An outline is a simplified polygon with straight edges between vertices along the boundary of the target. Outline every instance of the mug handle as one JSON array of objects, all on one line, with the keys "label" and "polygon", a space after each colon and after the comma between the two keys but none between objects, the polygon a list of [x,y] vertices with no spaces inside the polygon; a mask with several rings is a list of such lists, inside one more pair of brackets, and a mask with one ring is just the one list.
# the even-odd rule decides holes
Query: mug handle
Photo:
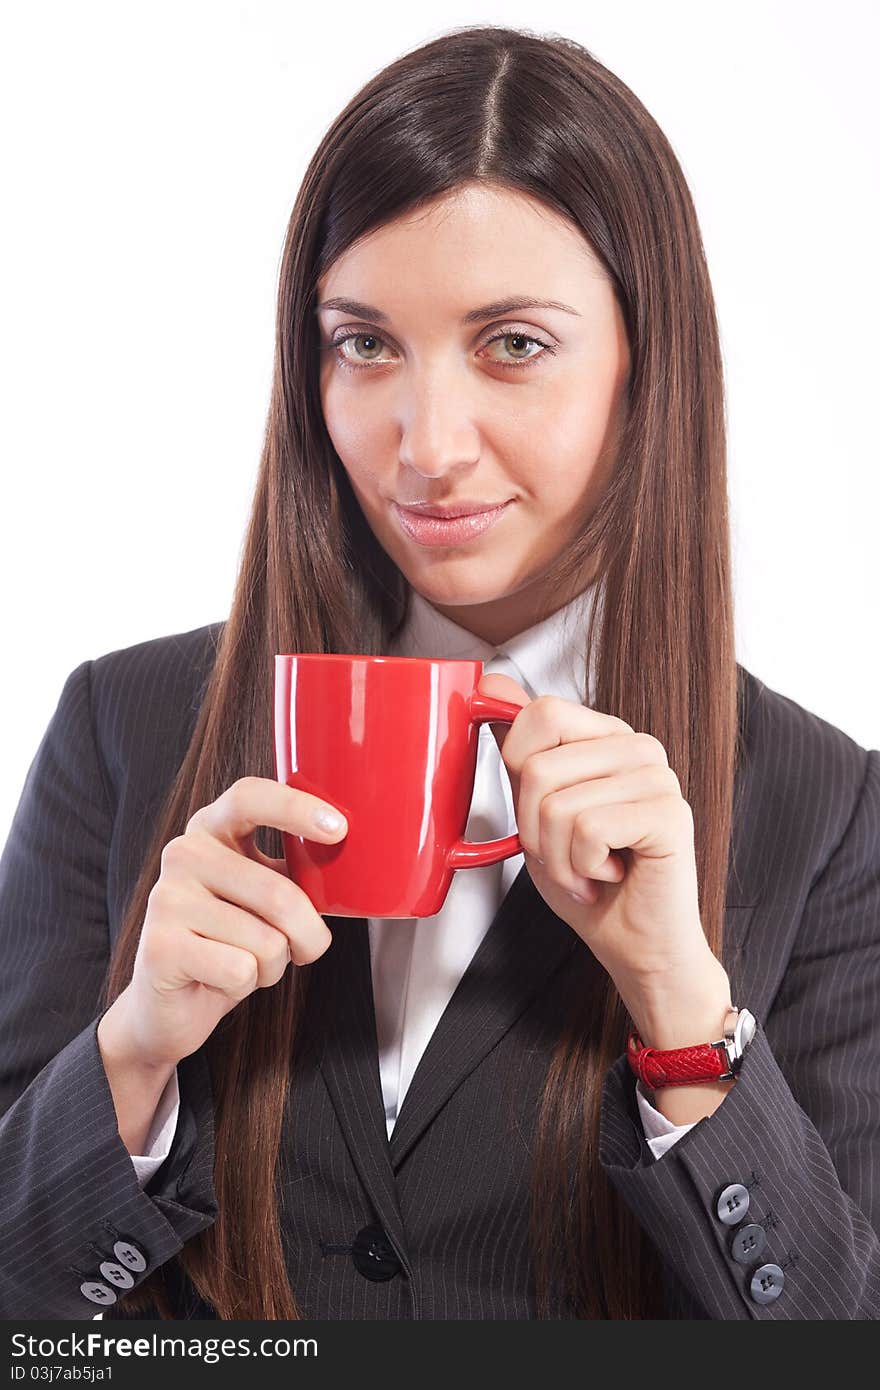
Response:
[{"label": "mug handle", "polygon": [[[486,842],[470,842],[461,837],[451,848],[447,858],[447,865],[452,869],[467,868],[490,865],[524,852],[517,833]],[[477,724],[492,722],[512,723],[523,706],[475,692],[471,698],[469,709],[471,721]]]}]

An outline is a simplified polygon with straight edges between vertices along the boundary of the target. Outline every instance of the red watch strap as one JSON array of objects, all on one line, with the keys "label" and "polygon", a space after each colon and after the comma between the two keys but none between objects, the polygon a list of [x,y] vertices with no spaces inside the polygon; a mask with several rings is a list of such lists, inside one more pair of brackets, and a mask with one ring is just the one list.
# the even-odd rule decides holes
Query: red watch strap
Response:
[{"label": "red watch strap", "polygon": [[728,1059],[724,1049],[707,1043],[677,1049],[659,1050],[644,1046],[637,1033],[632,1032],[628,1040],[627,1055],[631,1070],[652,1090],[663,1086],[687,1084],[716,1079],[728,1072]]}]

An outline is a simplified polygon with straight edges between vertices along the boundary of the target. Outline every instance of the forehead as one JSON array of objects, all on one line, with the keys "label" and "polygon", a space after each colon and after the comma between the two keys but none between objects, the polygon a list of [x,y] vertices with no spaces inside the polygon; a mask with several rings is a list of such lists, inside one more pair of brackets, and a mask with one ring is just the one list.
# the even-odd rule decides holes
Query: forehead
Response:
[{"label": "forehead", "polygon": [[476,305],[515,294],[565,302],[582,312],[608,282],[605,272],[579,227],[540,201],[518,191],[469,184],[375,228],[339,256],[318,281],[318,300],[342,295],[390,308],[429,297],[435,307],[441,298],[454,316],[463,318]]}]

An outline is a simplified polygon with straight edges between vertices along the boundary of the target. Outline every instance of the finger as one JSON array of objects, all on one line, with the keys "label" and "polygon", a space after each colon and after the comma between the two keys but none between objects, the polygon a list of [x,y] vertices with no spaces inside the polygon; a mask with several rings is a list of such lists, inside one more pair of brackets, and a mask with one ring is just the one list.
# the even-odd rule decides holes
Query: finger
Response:
[{"label": "finger", "polygon": [[624,858],[625,851],[610,851],[603,862],[592,869],[589,878],[598,882],[621,882],[626,876],[627,867]]},{"label": "finger", "polygon": [[[670,783],[658,782],[652,792],[653,783],[646,779],[645,794],[656,794],[662,790],[680,790],[677,777],[669,769],[665,751],[659,741],[645,734],[612,734],[602,738],[565,744],[534,754],[527,759],[520,777],[516,813],[517,824],[522,843],[535,847],[542,858],[540,822],[541,808],[547,798],[569,788],[578,789],[595,783],[593,795],[600,798],[609,795],[614,799],[633,799],[638,793],[638,784],[623,783],[618,795],[608,792],[608,780],[638,769],[659,768]],[[577,803],[563,797],[558,804],[559,815],[563,816]],[[631,784],[637,788],[633,794],[626,790]]]},{"label": "finger", "polygon": [[296,933],[289,935],[250,913],[244,911],[235,905],[205,894],[203,902],[197,907],[185,930],[207,943],[221,943],[237,949],[256,961],[257,975],[253,988],[271,986],[278,982],[292,959],[293,943]]},{"label": "finger", "polygon": [[517,798],[519,790],[519,784],[527,759],[537,753],[577,741],[605,738],[613,734],[634,733],[630,725],[618,718],[555,696],[545,695],[534,700],[519,713],[504,742],[502,756]]},{"label": "finger", "polygon": [[[481,694],[525,707],[530,701],[530,697],[512,677],[499,672],[483,673],[478,688]],[[500,752],[510,731],[511,725],[509,721],[489,721],[489,727]]]},{"label": "finger", "polygon": [[[250,844],[258,826],[267,826],[322,842],[336,843],[348,831],[344,810],[317,796],[268,778],[244,777],[237,780],[213,802],[197,811],[189,820],[185,834],[192,829],[202,829],[236,848]],[[323,812],[337,810],[343,817],[342,827],[328,832],[315,817]]]},{"label": "finger", "polygon": [[480,693],[484,695],[522,705],[529,703],[530,698],[525,690],[510,676],[500,672],[484,673],[480,680],[478,688]]},{"label": "finger", "polygon": [[680,797],[669,796],[630,802],[603,805],[578,814],[574,822],[570,851],[570,865],[575,875],[587,878],[593,877],[593,870],[602,864],[611,850],[628,849],[647,858],[666,858],[680,853],[693,840],[693,820],[689,804]]},{"label": "finger", "polygon": [[599,900],[600,892],[600,888],[598,883],[591,879],[584,879],[580,883],[577,891],[570,891],[570,896],[579,902],[589,905],[593,905]]},{"label": "finger", "polygon": [[304,890],[285,873],[270,871],[275,861],[270,861],[268,866],[238,852],[207,833],[196,829],[165,846],[162,859],[162,877],[174,885],[182,881],[187,886],[194,881],[216,901],[225,901],[261,919],[289,937],[293,963],[304,963],[317,958],[329,945],[331,935],[324,920],[317,912]]},{"label": "finger", "polygon": [[562,887],[581,901],[593,903],[599,899],[599,880],[619,881],[626,875],[626,868],[620,854],[611,853],[603,866],[588,879],[569,871],[557,870],[552,876],[546,865],[531,855],[526,855],[526,867],[531,877],[540,891],[556,889]]},{"label": "finger", "polygon": [[198,936],[185,930],[176,944],[173,974],[165,975],[169,989],[174,990],[192,983],[199,983],[224,995],[233,1001],[240,1001],[253,992],[258,976],[258,963],[252,954],[224,942]]},{"label": "finger", "polygon": [[245,952],[257,962],[256,988],[276,984],[289,963],[297,965],[311,963],[327,949],[333,937],[323,922],[321,931],[293,929],[285,931],[230,902],[217,898],[197,884],[181,894],[173,885],[154,888],[154,926],[144,940],[151,971],[158,979],[173,979],[184,958],[192,959],[186,939],[189,933],[205,941],[215,941]]},{"label": "finger", "polygon": [[591,844],[591,858],[589,872],[576,864],[573,855],[573,841],[574,823],[570,817],[551,848],[546,848],[543,867],[551,882],[570,892],[585,893],[584,883],[585,879],[601,882],[621,882],[626,874],[626,866],[622,856],[606,847],[604,855]]},{"label": "finger", "polygon": [[324,952],[332,940],[331,933],[321,919],[319,929],[314,929],[310,923],[294,923],[286,927],[278,927],[254,914],[206,892],[196,904],[192,915],[187,922],[187,929],[204,939],[219,941],[246,951],[256,958],[258,965],[257,987],[265,987],[277,983],[289,963],[298,965],[310,963]]},{"label": "finger", "polygon": [[[588,877],[602,881],[619,882],[625,877],[626,866],[622,857],[613,853],[613,848],[630,848],[602,843],[592,827],[603,827],[607,808],[622,803],[654,802],[680,796],[677,778],[669,767],[656,765],[641,767],[560,790],[545,797],[538,808],[538,842],[540,856],[554,880],[570,891],[575,886],[572,880]],[[575,858],[576,828],[579,824],[581,828],[580,858]],[[584,859],[588,851],[590,855],[589,864]],[[586,846],[589,829],[589,852]]]}]

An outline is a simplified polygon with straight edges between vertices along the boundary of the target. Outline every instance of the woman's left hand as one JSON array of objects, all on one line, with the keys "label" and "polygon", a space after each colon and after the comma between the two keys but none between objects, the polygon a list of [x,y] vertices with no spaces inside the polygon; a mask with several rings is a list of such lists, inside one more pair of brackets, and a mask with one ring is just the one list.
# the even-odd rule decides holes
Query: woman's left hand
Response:
[{"label": "woman's left hand", "polygon": [[611,976],[645,1044],[660,1048],[684,1046],[717,1038],[730,1000],[727,972],[709,947],[700,919],[692,812],[661,743],[650,734],[635,731],[623,720],[551,695],[532,700],[513,679],[495,672],[481,678],[480,692],[525,706],[511,727],[492,725],[512,786],[517,826],[530,877],[550,908],[580,936]]}]

